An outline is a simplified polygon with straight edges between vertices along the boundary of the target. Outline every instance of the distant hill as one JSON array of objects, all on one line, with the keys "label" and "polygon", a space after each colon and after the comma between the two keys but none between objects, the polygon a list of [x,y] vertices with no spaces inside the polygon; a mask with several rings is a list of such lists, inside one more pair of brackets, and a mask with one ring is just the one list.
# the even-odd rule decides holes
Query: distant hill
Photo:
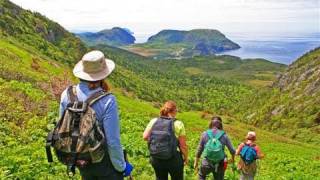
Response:
[{"label": "distant hill", "polygon": [[87,44],[89,45],[93,45],[102,44],[113,46],[121,46],[133,44],[136,40],[131,31],[127,29],[118,27],[115,27],[111,29],[107,29],[94,33],[90,32],[82,33],[77,34],[78,37]]},{"label": "distant hill", "polygon": [[248,123],[276,131],[282,134],[287,134],[293,138],[302,139],[308,139],[308,141],[320,143],[319,139],[320,136],[311,135],[311,133],[320,134],[320,48],[317,48],[301,57],[291,65],[289,67],[273,84],[273,88],[261,91],[254,96],[248,98],[246,102],[242,103],[241,107],[235,109],[236,111],[241,112],[242,120]]},{"label": "distant hill", "polygon": [[238,57],[226,55],[220,56],[197,56],[190,58],[183,59],[161,60],[157,61],[160,67],[174,71],[180,71],[186,73],[190,75],[199,76],[211,76],[235,81],[239,81],[256,87],[271,86],[274,80],[276,80],[277,75],[278,75],[286,69],[287,65],[271,62],[267,60],[263,59],[241,59]]},{"label": "distant hill", "polygon": [[213,55],[225,51],[232,50],[240,48],[240,46],[234,42],[230,40],[223,34],[217,30],[205,29],[195,29],[190,31],[168,30],[163,30],[156,34],[150,37],[146,43],[133,45],[127,48],[129,50],[138,53],[142,55],[154,57],[158,59],[165,58],[175,58],[190,57],[200,55]]},{"label": "distant hill", "polygon": [[13,37],[18,40],[22,43],[33,47],[42,53],[48,56],[53,59],[61,61],[70,63],[78,60],[82,55],[85,50],[86,52],[86,47],[82,44],[80,40],[71,33],[67,31],[61,26],[57,23],[50,20],[44,16],[38,13],[23,9],[7,0],[0,0],[0,37]]}]

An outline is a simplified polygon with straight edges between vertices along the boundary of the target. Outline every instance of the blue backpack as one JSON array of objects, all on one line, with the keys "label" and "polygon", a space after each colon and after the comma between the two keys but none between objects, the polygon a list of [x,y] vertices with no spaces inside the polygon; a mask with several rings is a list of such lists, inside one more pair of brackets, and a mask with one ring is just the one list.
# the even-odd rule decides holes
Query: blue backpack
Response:
[{"label": "blue backpack", "polygon": [[255,149],[254,150],[254,146],[255,145],[251,146],[247,144],[245,144],[240,153],[240,156],[242,160],[243,160],[246,165],[248,165],[255,161],[257,158],[257,153]]}]

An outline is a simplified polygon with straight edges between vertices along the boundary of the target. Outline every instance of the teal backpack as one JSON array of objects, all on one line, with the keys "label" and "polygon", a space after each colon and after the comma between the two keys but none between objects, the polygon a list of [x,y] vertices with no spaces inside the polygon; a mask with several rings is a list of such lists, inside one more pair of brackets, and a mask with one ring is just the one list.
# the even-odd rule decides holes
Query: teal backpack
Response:
[{"label": "teal backpack", "polygon": [[224,159],[225,155],[223,148],[223,146],[219,140],[221,137],[225,132],[221,130],[216,134],[214,136],[212,130],[210,129],[211,130],[207,130],[207,132],[209,139],[205,146],[204,151],[204,157],[210,161],[214,163],[217,163]]},{"label": "teal backpack", "polygon": [[240,153],[240,156],[245,163],[247,165],[248,165],[254,162],[258,157],[257,158],[257,153],[255,149],[254,148],[255,145],[253,145],[245,144]]}]

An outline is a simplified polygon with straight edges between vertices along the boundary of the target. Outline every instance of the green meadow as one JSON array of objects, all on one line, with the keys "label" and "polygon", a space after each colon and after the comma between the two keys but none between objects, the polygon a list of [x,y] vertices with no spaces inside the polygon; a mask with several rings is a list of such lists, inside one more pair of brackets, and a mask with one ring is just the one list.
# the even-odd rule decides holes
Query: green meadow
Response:
[{"label": "green meadow", "polygon": [[[179,110],[177,118],[183,122],[186,128],[189,151],[189,163],[185,168],[185,180],[197,179],[192,166],[201,133],[207,129],[210,118],[214,115],[222,116],[225,129],[235,148],[243,141],[248,130],[257,132],[257,141],[266,157],[259,161],[257,179],[312,180],[320,179],[319,113],[319,49],[309,52],[289,67],[260,59],[246,60],[230,56],[212,56],[175,59],[155,60],[120,49],[102,45],[88,47],[58,24],[39,14],[21,8],[6,0],[0,0],[0,143],[0,179],[67,179],[66,168],[55,158],[53,163],[47,163],[45,151],[45,139],[49,131],[57,120],[61,92],[68,86],[79,82],[72,74],[73,65],[78,61],[80,56],[90,49],[98,49],[104,52],[108,58],[113,59],[117,65],[115,71],[108,79],[118,102],[121,122],[121,141],[129,156],[129,160],[134,166],[133,177],[137,180],[145,180],[154,179],[154,173],[149,161],[149,155],[146,142],[142,138],[143,131],[150,120],[159,115],[159,109],[163,102],[170,99],[177,102]],[[224,179],[238,179],[239,175],[238,171],[233,171],[230,163]],[[79,173],[72,179],[80,179]],[[276,77],[281,73],[281,78]]]}]

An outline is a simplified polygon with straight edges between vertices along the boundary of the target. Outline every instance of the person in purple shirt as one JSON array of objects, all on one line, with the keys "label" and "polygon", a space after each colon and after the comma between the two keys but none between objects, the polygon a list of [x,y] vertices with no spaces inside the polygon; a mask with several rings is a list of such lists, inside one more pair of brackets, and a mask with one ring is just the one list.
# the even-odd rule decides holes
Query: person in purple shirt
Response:
[{"label": "person in purple shirt", "polygon": [[[211,162],[211,161],[204,157],[201,163],[200,168],[201,169],[198,169],[198,165],[203,152],[206,144],[208,142],[209,138],[207,131],[206,131],[202,133],[201,137],[196,154],[194,165],[195,170],[198,171],[198,179],[201,180],[205,180],[210,173],[213,173],[214,179],[217,180],[223,180],[224,178],[224,165],[226,158],[220,162],[215,164]],[[236,152],[229,138],[225,132],[219,139],[224,149],[226,145],[228,149],[232,157],[231,156],[230,162],[232,163],[234,162],[235,152]],[[212,118],[209,125],[209,130],[212,130],[213,135],[220,133],[220,131],[223,131],[222,119],[218,116]]]},{"label": "person in purple shirt", "polygon": [[[102,98],[92,105],[92,107],[96,113],[96,117],[104,132],[106,139],[106,148],[107,154],[101,162],[97,163],[93,163],[79,169],[83,180],[122,180],[125,176],[129,176],[133,168],[131,164],[125,161],[123,151],[120,140],[120,129],[118,112],[118,108],[115,96],[110,94]],[[84,101],[93,94],[99,91],[109,91],[109,85],[103,80],[114,70],[115,66],[114,62],[112,60],[106,59],[103,53],[99,51],[91,51],[83,56],[83,57],[76,65],[73,71],[74,75],[80,79],[80,83],[75,88],[77,97],[79,101]],[[68,104],[68,100],[67,89],[61,94],[60,111],[60,116],[62,116]]]}]

